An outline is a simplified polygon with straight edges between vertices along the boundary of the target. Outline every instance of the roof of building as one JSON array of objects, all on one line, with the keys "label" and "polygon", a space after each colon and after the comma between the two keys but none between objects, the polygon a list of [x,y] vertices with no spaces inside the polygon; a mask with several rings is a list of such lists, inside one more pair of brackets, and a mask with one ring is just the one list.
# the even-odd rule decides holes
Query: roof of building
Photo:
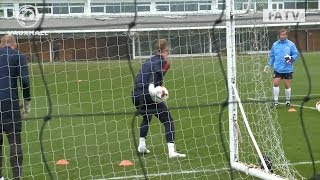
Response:
[{"label": "roof of building", "polygon": [[[61,30],[98,30],[96,29],[104,30],[127,29],[129,23],[133,21],[134,17],[121,17],[99,16],[93,17],[74,17],[72,18],[68,17],[62,18],[44,17],[42,26],[42,30],[52,31]],[[219,17],[220,15],[214,14],[216,15],[198,15],[176,16],[138,16],[137,19],[135,28],[182,28],[195,27],[212,26]],[[262,13],[254,13],[256,14],[240,15],[235,16],[237,26],[263,25],[268,24],[263,22]],[[0,19],[0,31],[2,32],[16,30],[33,30],[36,28],[27,28],[20,25],[17,20],[13,18],[14,19]],[[320,25],[319,21],[320,17],[320,12],[310,13],[306,14],[306,19],[305,24],[314,25]],[[222,23],[219,23],[218,26],[225,26],[225,15],[221,18],[223,19]],[[281,24],[279,23],[267,23],[272,24],[276,26]],[[291,23],[287,25],[293,25],[296,23]],[[282,25],[285,23],[281,23]]]}]

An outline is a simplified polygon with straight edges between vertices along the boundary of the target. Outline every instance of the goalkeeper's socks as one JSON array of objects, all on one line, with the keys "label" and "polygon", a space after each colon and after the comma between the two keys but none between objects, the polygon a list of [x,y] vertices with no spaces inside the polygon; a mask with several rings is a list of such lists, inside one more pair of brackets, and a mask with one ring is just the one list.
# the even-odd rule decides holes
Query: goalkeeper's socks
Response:
[{"label": "goalkeeper's socks", "polygon": [[146,139],[145,137],[140,137],[139,140],[139,147],[146,147],[146,141],[145,143]]},{"label": "goalkeeper's socks", "polygon": [[277,102],[278,102],[280,89],[278,88],[280,87],[273,87],[273,91],[274,101]]},{"label": "goalkeeper's socks", "polygon": [[289,102],[290,102],[291,96],[291,88],[287,88],[289,89],[285,89],[286,101]]}]

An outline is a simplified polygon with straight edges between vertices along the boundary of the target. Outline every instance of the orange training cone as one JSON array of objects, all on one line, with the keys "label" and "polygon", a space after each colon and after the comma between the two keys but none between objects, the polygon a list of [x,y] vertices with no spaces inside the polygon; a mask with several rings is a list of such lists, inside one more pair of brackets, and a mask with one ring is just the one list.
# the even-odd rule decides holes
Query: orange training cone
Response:
[{"label": "orange training cone", "polygon": [[294,108],[290,108],[289,107],[288,112],[296,112],[296,109]]},{"label": "orange training cone", "polygon": [[129,160],[124,160],[120,162],[119,165],[120,166],[132,166],[133,164],[134,163]]},{"label": "orange training cone", "polygon": [[70,163],[67,161],[68,160],[63,159],[59,160],[56,162],[56,165],[66,165]]}]

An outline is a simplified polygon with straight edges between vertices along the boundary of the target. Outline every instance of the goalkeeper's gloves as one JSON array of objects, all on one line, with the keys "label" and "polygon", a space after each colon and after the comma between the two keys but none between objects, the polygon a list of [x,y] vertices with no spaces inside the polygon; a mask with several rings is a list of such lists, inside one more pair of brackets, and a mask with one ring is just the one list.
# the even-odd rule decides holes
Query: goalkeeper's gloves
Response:
[{"label": "goalkeeper's gloves", "polygon": [[285,55],[284,58],[287,64],[288,62],[290,65],[292,57],[288,55]]},{"label": "goalkeeper's gloves", "polygon": [[31,107],[30,102],[31,104],[31,101],[25,100],[24,99],[24,103],[23,108],[25,114],[26,112],[26,114],[30,113]]},{"label": "goalkeeper's gloves", "polygon": [[264,68],[264,72],[269,72],[270,66],[268,65],[267,64]]},{"label": "goalkeeper's gloves", "polygon": [[162,98],[163,90],[160,90],[161,88],[160,89],[155,87],[154,84],[150,84],[148,88],[149,93],[152,97],[156,97],[155,96],[159,98]]}]

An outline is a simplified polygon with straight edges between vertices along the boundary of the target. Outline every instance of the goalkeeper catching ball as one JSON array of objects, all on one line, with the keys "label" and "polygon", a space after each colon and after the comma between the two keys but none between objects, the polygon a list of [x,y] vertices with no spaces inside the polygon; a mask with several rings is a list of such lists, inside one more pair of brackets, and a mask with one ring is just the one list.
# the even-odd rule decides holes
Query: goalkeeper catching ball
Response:
[{"label": "goalkeeper catching ball", "polygon": [[162,86],[164,76],[170,66],[169,60],[167,62],[167,57],[169,54],[168,44],[167,40],[163,39],[158,39],[155,44],[155,49],[156,55],[155,55],[148,59],[142,64],[141,68],[135,78],[135,83],[132,94],[133,103],[138,111],[143,117],[140,127],[140,134],[138,150],[141,153],[150,153],[146,146],[146,138],[149,128],[151,120],[153,116],[157,117],[165,127],[165,135],[168,147],[168,152],[169,158],[184,157],[187,155],[176,152],[175,147],[175,132],[174,123],[171,115],[168,109],[166,104],[163,102],[154,102],[151,96],[162,96],[162,92],[158,92],[162,88],[155,88],[158,86]]}]

